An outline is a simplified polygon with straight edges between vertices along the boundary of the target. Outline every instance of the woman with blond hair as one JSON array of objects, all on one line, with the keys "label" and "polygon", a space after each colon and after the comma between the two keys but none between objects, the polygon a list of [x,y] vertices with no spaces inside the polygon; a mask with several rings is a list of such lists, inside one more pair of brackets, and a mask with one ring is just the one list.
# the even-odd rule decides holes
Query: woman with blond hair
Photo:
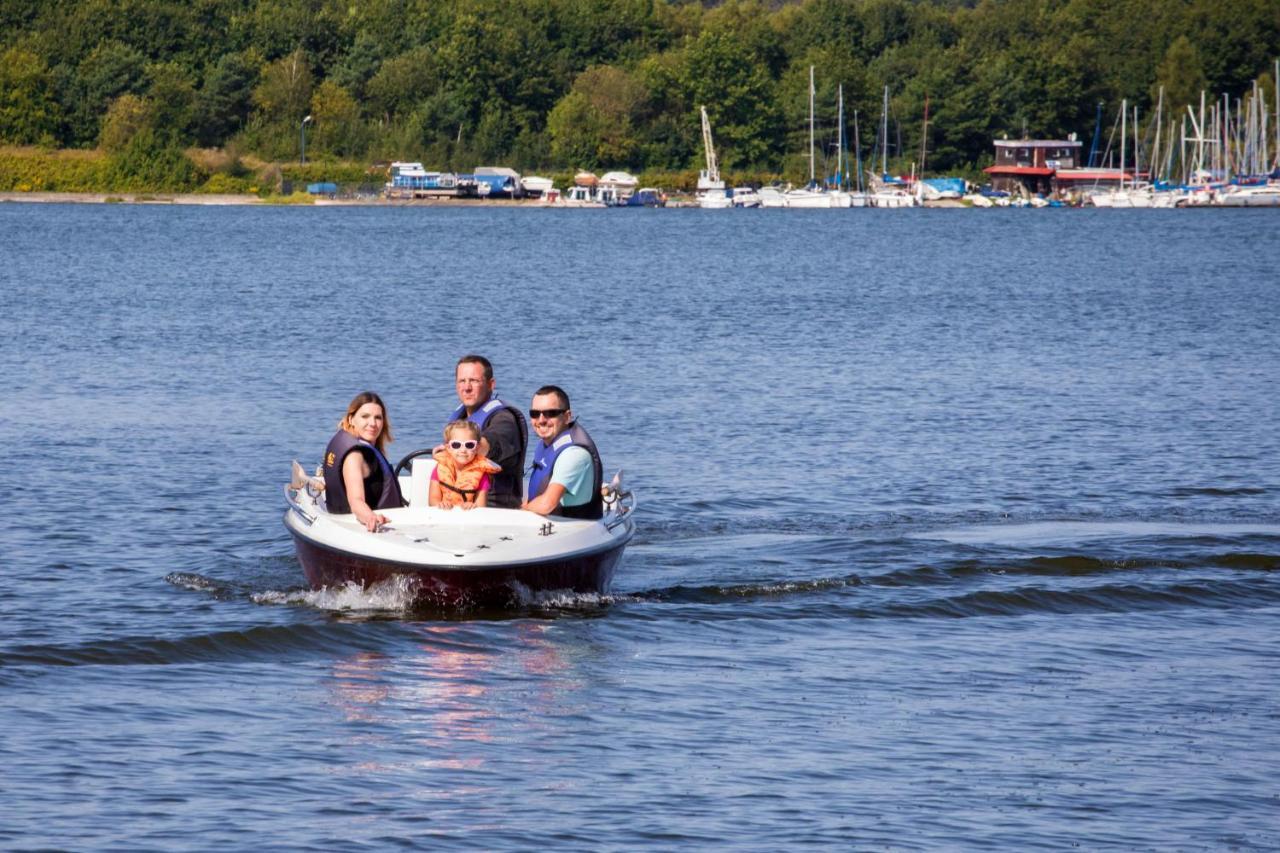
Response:
[{"label": "woman with blond hair", "polygon": [[389,520],[374,510],[404,506],[404,502],[393,470],[385,455],[386,446],[393,440],[385,405],[377,393],[366,391],[356,395],[349,405],[325,451],[323,469],[326,509],[333,514],[354,513],[358,522],[371,532]]}]

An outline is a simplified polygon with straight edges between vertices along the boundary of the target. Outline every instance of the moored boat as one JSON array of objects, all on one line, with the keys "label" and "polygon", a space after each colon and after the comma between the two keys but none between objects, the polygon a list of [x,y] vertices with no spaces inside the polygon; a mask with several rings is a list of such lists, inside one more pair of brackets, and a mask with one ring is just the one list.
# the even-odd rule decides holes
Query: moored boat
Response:
[{"label": "moored boat", "polygon": [[602,520],[573,519],[512,509],[481,508],[447,510],[426,506],[432,459],[414,459],[411,475],[401,476],[402,490],[408,497],[410,506],[379,510],[389,521],[371,534],[350,514],[330,514],[325,507],[322,481],[307,476],[295,462],[293,479],[285,488],[287,502],[284,523],[294,540],[297,556],[309,584],[316,589],[354,584],[365,588],[397,579],[405,585],[416,606],[441,608],[506,607],[528,601],[531,595],[563,591],[573,593],[606,593],[624,548],[634,534],[633,497],[622,488],[620,475],[605,488],[605,511]]}]

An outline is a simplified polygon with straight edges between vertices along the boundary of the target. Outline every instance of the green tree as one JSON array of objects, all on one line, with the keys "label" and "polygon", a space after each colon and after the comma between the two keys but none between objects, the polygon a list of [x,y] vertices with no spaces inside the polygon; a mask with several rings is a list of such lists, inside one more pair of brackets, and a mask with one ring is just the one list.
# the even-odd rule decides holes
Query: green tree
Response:
[{"label": "green tree", "polygon": [[436,52],[430,46],[421,46],[383,62],[377,71],[369,81],[366,89],[369,112],[383,121],[391,122],[410,113],[425,99],[440,89],[441,81],[437,66]]},{"label": "green tree", "polygon": [[1187,36],[1181,35],[1171,43],[1156,70],[1156,77],[1151,94],[1153,101],[1157,99],[1159,90],[1163,87],[1166,106],[1180,109],[1184,105],[1198,102],[1200,92],[1208,88],[1208,82],[1203,70],[1203,65],[1198,51]]},{"label": "green tree", "polygon": [[347,91],[332,81],[324,81],[316,88],[311,101],[311,112],[314,122],[313,140],[317,150],[341,157],[353,157],[364,153],[366,139],[358,105]]},{"label": "green tree", "polygon": [[713,125],[721,165],[726,168],[765,164],[776,157],[780,151],[781,128],[773,81],[730,30],[707,30],[685,50],[680,80],[684,95],[686,120],[691,128],[699,126],[698,107],[706,106]]},{"label": "green tree", "polygon": [[102,121],[99,144],[105,151],[113,154],[123,151],[139,132],[145,130],[154,134],[155,120],[153,102],[148,99],[135,95],[126,93],[113,101]]},{"label": "green tree", "polygon": [[646,89],[636,78],[622,69],[609,66],[598,66],[586,70],[575,80],[572,90],[552,112],[548,119],[548,131],[553,155],[563,152],[573,164],[594,168],[616,165],[632,166],[636,162],[637,142],[634,129],[635,120],[646,108]]},{"label": "green tree", "polygon": [[109,42],[97,46],[79,65],[66,95],[68,99],[64,105],[70,122],[72,141],[78,144],[92,144],[98,139],[101,119],[111,102],[120,95],[128,93],[141,94],[146,86],[146,57],[135,49],[118,42]]},{"label": "green tree", "polygon": [[178,142],[185,144],[193,139],[197,96],[193,79],[187,70],[177,62],[169,61],[148,66],[146,74],[149,81],[147,97],[152,105],[154,127],[172,135]]},{"label": "green tree", "polygon": [[0,142],[15,144],[37,143],[51,139],[57,130],[59,109],[52,93],[52,80],[45,62],[37,54],[13,46],[0,54]]},{"label": "green tree", "polygon": [[598,169],[606,162],[601,150],[603,142],[609,131],[608,123],[605,117],[583,92],[573,91],[560,100],[552,110],[547,121],[547,131],[550,138],[550,154],[558,162],[576,168]]},{"label": "green tree", "polygon": [[310,67],[302,50],[298,50],[266,66],[253,93],[253,101],[260,118],[267,122],[297,123],[305,116],[312,95],[313,79]]},{"label": "green tree", "polygon": [[258,79],[258,63],[255,56],[238,53],[229,53],[220,57],[217,62],[206,70],[203,83],[196,100],[195,113],[195,126],[196,138],[201,145],[209,146],[221,144],[246,125],[252,106],[253,89]]}]

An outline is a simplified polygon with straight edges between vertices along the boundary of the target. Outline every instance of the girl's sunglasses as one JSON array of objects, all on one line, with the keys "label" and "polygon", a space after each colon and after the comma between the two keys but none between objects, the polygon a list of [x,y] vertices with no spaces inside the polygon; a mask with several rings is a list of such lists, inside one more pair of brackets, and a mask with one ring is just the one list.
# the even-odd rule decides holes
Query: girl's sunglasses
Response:
[{"label": "girl's sunglasses", "polygon": [[463,449],[473,450],[478,446],[478,442],[475,440],[467,440],[465,441],[453,440],[448,443],[449,447],[454,450]]}]

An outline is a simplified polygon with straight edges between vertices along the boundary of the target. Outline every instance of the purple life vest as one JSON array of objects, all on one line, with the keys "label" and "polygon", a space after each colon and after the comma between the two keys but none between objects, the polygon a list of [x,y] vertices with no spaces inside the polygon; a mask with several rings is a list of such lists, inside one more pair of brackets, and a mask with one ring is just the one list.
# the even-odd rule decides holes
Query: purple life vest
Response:
[{"label": "purple life vest", "polygon": [[352,512],[348,499],[342,469],[346,456],[353,451],[359,451],[372,468],[370,474],[363,479],[366,502],[374,509],[397,508],[404,505],[398,482],[390,464],[377,447],[357,438],[344,430],[339,430],[330,441],[325,452],[323,467],[326,509],[332,514],[348,514]]},{"label": "purple life vest", "polygon": [[558,506],[552,514],[568,517],[595,520],[603,517],[603,499],[601,493],[603,478],[603,466],[596,446],[587,432],[575,421],[549,445],[541,442],[535,444],[532,471],[529,482],[529,495],[531,499],[542,494],[550,483],[556,460],[565,449],[572,446],[581,447],[589,452],[593,466],[593,482],[590,501],[578,506]]},{"label": "purple life vest", "polygon": [[499,411],[505,409],[509,411],[514,419],[521,442],[518,451],[515,455],[504,460],[495,460],[502,468],[501,472],[492,475],[488,501],[490,507],[519,508],[523,497],[523,463],[527,447],[528,428],[521,410],[492,396],[485,404],[468,416],[465,406],[459,405],[452,414],[450,420],[468,420],[476,424],[482,433],[493,416]]}]

